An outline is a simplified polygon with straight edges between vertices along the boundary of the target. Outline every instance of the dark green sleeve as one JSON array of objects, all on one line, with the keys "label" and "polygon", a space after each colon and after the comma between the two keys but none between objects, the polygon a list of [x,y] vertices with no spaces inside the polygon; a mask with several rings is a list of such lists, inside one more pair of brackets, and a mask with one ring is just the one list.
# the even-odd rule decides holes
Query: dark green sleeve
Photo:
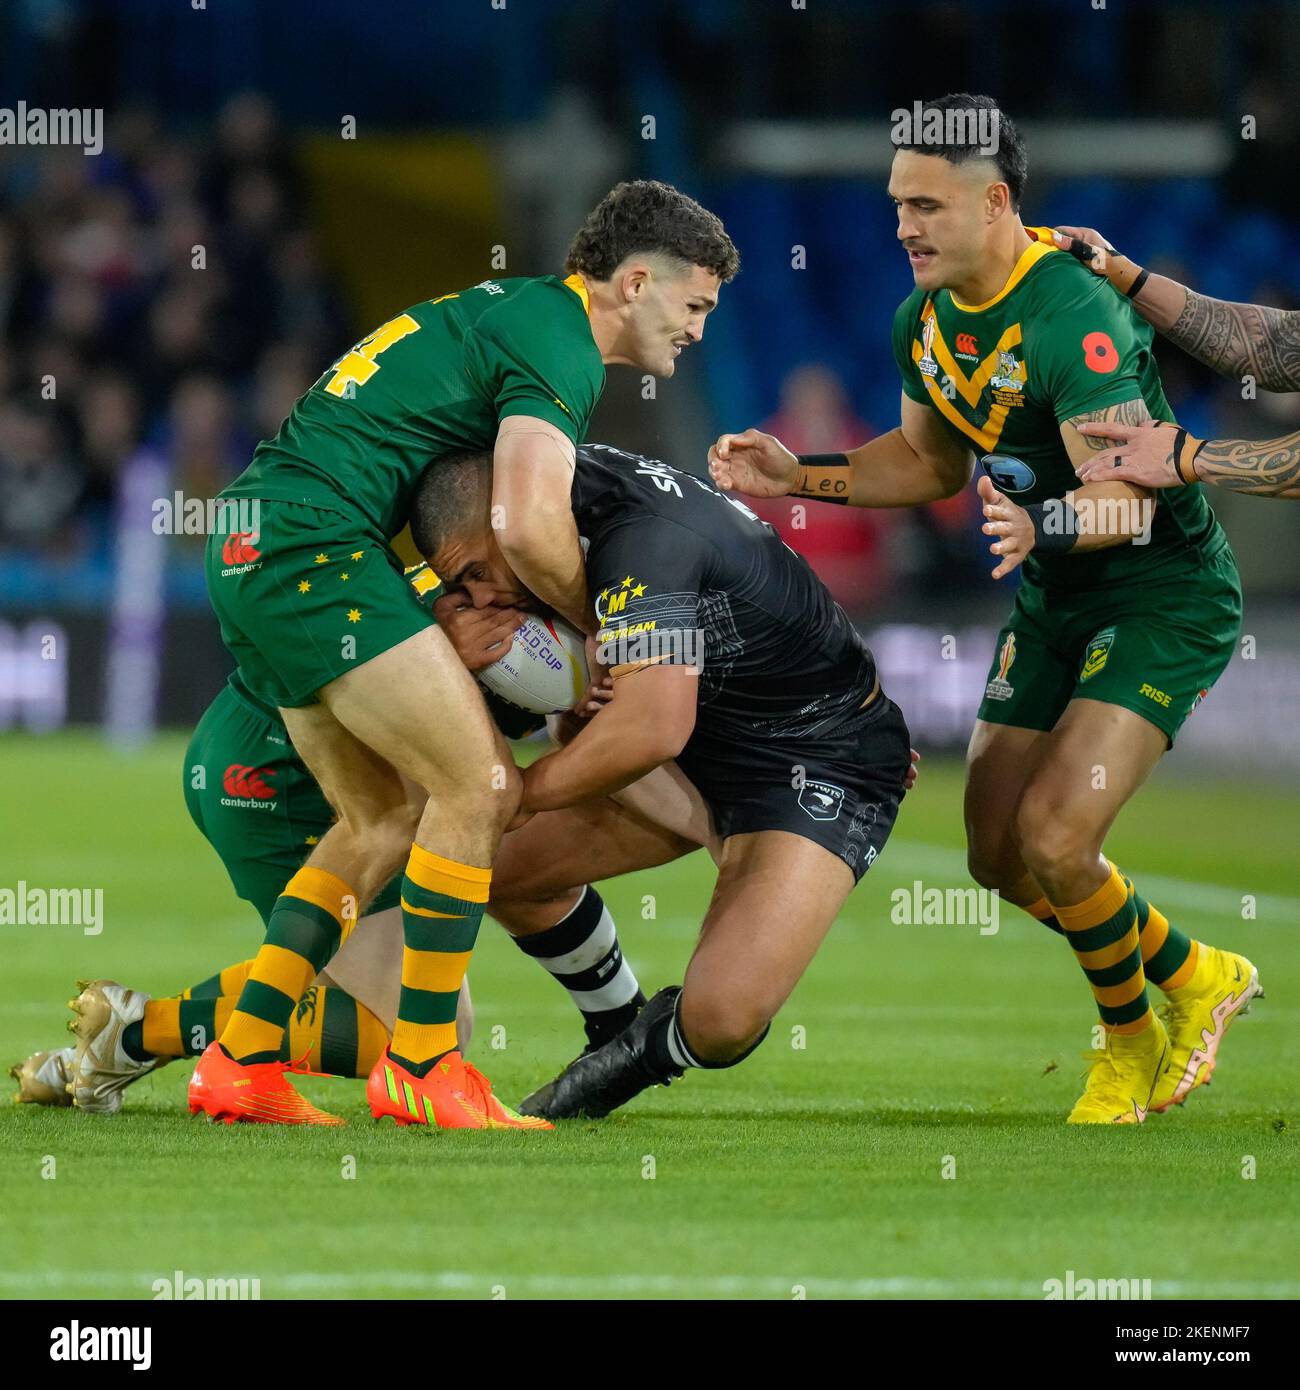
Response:
[{"label": "dark green sleeve", "polygon": [[918,291],[914,291],[899,307],[894,316],[892,332],[892,345],[904,392],[912,399],[923,404],[929,403],[929,397],[912,357],[912,345],[919,320],[919,310],[925,296]]},{"label": "dark green sleeve", "polygon": [[1092,278],[1070,294],[1052,298],[1049,309],[1035,314],[1026,334],[1025,355],[1030,372],[1030,392],[1053,411],[1058,423],[1143,396],[1141,381],[1149,352],[1150,330],[1144,331],[1133,308],[1105,282]]},{"label": "dark green sleeve", "polygon": [[575,444],[582,441],[605,382],[604,368],[591,335],[588,319],[577,296],[561,284],[542,281],[530,285],[484,314],[474,329],[476,364],[484,388],[496,404],[498,421],[515,414],[542,418],[563,431]]}]

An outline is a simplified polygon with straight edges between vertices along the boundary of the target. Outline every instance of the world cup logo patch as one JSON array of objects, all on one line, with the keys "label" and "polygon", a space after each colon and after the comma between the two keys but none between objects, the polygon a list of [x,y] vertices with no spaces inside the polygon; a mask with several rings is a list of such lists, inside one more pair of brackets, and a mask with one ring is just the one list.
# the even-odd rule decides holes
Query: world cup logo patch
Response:
[{"label": "world cup logo patch", "polygon": [[1016,656],[1016,642],[1014,633],[1008,632],[999,651],[997,672],[986,686],[985,699],[1005,700],[1010,698],[1015,690],[1007,678]]}]

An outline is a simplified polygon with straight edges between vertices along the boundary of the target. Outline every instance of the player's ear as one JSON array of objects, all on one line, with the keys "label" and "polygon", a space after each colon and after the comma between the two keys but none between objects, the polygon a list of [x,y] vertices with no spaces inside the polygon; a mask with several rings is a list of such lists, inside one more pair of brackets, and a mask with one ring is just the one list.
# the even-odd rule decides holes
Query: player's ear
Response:
[{"label": "player's ear", "polygon": [[648,286],[652,273],[649,267],[643,263],[633,263],[626,267],[620,277],[620,286],[625,302],[631,303],[640,298]]},{"label": "player's ear", "polygon": [[1008,185],[1003,182],[996,182],[989,185],[986,194],[986,205],[990,222],[1003,214],[1010,208],[1010,191]]}]

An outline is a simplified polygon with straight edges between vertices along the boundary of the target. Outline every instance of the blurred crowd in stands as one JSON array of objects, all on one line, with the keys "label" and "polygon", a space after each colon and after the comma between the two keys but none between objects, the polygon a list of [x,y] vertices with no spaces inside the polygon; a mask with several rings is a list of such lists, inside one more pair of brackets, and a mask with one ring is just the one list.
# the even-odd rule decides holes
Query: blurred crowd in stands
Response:
[{"label": "blurred crowd in stands", "polygon": [[349,318],[337,302],[303,218],[304,202],[294,158],[265,99],[247,94],[228,101],[206,145],[168,135],[147,115],[131,115],[112,125],[103,155],[87,159],[79,149],[0,148],[0,557],[79,562],[104,548],[115,483],[126,459],[141,446],[157,448],[172,460],[174,485],[190,496],[209,497],[246,465],[253,442],[275,430],[295,399],[349,333]]},{"label": "blurred crowd in stands", "polygon": [[[311,199],[292,144],[267,98],[246,93],[226,99],[217,117],[184,135],[139,111],[110,119],[102,155],[88,159],[80,150],[0,146],[0,598],[44,599],[31,580],[89,567],[111,573],[111,507],[124,462],[144,447],[167,459],[173,487],[188,497],[211,497],[246,465],[255,442],[274,433],[297,396],[367,324],[356,322],[337,273],[323,264],[312,230]],[[716,170],[694,192],[723,216],[744,257],[744,271],[727,293],[695,386],[711,401],[717,430],[759,422],[799,453],[848,449],[896,423],[898,384],[886,338],[893,311],[911,284],[897,250],[894,213],[872,180],[735,177]],[[1137,197],[1120,179],[1032,181],[1027,220],[1094,224],[1126,250],[1209,294],[1293,307],[1300,282],[1293,254],[1293,181],[1266,177],[1263,167],[1293,153],[1272,87],[1255,94],[1271,138],[1242,145],[1225,178],[1145,180]],[[870,618],[899,594],[944,600],[989,570],[972,489],[948,502],[902,514],[819,507],[812,526],[804,508],[782,501],[759,509],[815,566],[854,614]],[[1243,400],[1241,389],[1171,349],[1162,349],[1166,391],[1181,422],[1198,434],[1277,435],[1300,427],[1300,394]],[[179,537],[173,567],[190,600],[203,604],[196,560],[202,537]],[[800,294],[790,295],[790,246],[815,238]],[[771,305],[781,303],[781,332],[771,332]]]}]

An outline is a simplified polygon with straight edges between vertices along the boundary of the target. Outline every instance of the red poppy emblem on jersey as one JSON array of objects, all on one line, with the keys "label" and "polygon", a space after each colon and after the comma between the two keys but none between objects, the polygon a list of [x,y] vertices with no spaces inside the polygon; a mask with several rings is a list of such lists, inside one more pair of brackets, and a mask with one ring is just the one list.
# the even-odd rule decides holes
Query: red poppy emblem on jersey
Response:
[{"label": "red poppy emblem on jersey", "polygon": [[1120,357],[1110,336],[1102,331],[1094,331],[1083,337],[1082,344],[1086,364],[1089,369],[1100,374],[1110,373],[1119,365]]}]

